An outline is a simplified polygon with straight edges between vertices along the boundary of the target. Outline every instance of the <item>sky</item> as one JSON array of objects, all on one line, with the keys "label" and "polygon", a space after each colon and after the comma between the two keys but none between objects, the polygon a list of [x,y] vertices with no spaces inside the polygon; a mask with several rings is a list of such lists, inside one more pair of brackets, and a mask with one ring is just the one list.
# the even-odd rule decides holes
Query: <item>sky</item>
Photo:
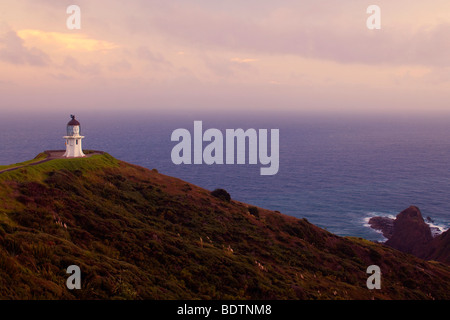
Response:
[{"label": "sky", "polygon": [[[86,111],[154,112],[179,113],[192,111],[203,112],[257,113],[392,114],[412,113],[437,115],[450,113],[450,1],[446,0],[370,0],[295,0],[291,1],[249,0],[244,1],[180,0],[169,1],[133,0],[126,1],[84,0],[57,1],[51,0],[1,0],[0,5],[0,108],[3,114],[30,112],[77,113]],[[381,8],[381,30],[369,30],[365,23],[369,15],[365,9],[374,3]],[[77,4],[81,10],[81,29],[69,30],[66,25],[68,5]]]}]

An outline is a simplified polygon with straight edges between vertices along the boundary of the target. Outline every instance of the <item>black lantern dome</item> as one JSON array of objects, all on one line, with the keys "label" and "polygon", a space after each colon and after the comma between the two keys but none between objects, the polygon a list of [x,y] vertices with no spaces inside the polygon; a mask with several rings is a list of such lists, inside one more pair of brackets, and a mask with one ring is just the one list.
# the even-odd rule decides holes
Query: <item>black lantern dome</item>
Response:
[{"label": "black lantern dome", "polygon": [[75,115],[71,115],[72,120],[68,122],[67,126],[68,125],[69,126],[78,126],[81,124],[75,119]]}]

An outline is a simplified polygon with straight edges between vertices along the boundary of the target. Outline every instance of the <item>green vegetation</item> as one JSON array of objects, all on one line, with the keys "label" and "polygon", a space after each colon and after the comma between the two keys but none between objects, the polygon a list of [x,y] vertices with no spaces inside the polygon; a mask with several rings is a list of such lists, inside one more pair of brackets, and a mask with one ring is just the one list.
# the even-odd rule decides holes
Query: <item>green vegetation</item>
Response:
[{"label": "green vegetation", "polygon": [[34,158],[34,159],[19,163],[15,164],[7,165],[0,165],[0,171],[3,170],[18,167],[22,166],[27,165],[38,162],[47,158],[47,154],[43,153],[41,153]]},{"label": "green vegetation", "polygon": [[50,172],[61,170],[78,171],[87,171],[94,172],[101,169],[116,167],[118,166],[118,161],[114,158],[107,154],[102,155],[94,155],[88,158],[79,159],[75,158],[65,159],[57,159],[42,163],[37,165],[27,166],[11,171],[0,174],[0,181],[4,180],[21,181],[41,181],[46,178]]},{"label": "green vegetation", "polygon": [[[450,268],[440,263],[430,263],[379,244],[356,238],[339,237],[311,224],[305,219],[296,219],[271,211],[255,208],[226,198],[213,196],[210,192],[175,178],[119,161],[105,154],[81,159],[60,159],[0,174],[0,299],[373,299],[449,299]],[[366,285],[366,268],[372,264],[378,264],[382,271],[382,290],[367,290]],[[66,288],[66,267],[74,264],[80,266],[82,273],[82,289],[71,291]]]}]

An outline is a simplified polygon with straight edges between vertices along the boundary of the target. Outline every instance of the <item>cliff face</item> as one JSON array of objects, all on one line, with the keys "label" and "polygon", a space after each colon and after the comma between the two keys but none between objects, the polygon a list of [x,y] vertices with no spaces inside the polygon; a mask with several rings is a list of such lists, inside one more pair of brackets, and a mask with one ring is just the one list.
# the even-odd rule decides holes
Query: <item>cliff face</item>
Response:
[{"label": "cliff face", "polygon": [[425,257],[426,259],[440,261],[450,265],[450,230],[446,231],[432,240],[433,241],[429,244],[429,248]]},{"label": "cliff face", "polygon": [[[449,299],[450,267],[441,264],[429,263],[386,246],[357,238],[339,237],[315,226],[304,219],[298,219],[260,208],[249,210],[249,206],[234,200],[228,201],[212,196],[211,192],[175,178],[120,161],[106,154],[80,159],[57,159],[0,173],[0,299],[110,299],[114,298],[137,299],[430,299]],[[66,267],[78,264],[82,273],[82,289],[71,291],[66,288]],[[374,264],[382,270],[382,290],[370,290],[366,289],[367,267]]]}]

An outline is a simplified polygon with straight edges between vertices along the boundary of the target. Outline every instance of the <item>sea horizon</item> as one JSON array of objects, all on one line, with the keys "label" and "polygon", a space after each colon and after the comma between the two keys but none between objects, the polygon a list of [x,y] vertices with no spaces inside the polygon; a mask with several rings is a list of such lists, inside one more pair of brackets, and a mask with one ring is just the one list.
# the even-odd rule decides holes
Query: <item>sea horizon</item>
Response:
[{"label": "sea horizon", "polygon": [[[384,241],[384,236],[367,226],[367,219],[372,216],[394,216],[411,205],[417,205],[425,218],[429,216],[442,231],[447,230],[450,226],[446,201],[448,197],[445,190],[450,190],[449,164],[445,161],[450,155],[450,143],[447,138],[450,133],[449,121],[444,117],[440,118],[352,117],[299,116],[295,118],[283,116],[253,116],[231,117],[195,114],[187,116],[145,113],[114,113],[96,114],[81,111],[77,114],[84,137],[83,148],[104,151],[121,160],[151,169],[155,168],[161,173],[179,178],[209,190],[220,188],[226,189],[233,199],[299,218],[306,218],[311,222],[337,235],[361,237],[369,240]],[[204,129],[215,128],[222,130],[234,128],[280,129],[280,171],[275,176],[260,176],[259,171],[260,165],[174,165],[169,154],[175,144],[169,137],[176,128],[184,128],[192,132],[194,120],[203,120]],[[32,114],[2,119],[0,135],[0,165],[7,165],[28,160],[45,150],[65,149],[63,137],[68,116],[61,112],[57,114]]]}]

